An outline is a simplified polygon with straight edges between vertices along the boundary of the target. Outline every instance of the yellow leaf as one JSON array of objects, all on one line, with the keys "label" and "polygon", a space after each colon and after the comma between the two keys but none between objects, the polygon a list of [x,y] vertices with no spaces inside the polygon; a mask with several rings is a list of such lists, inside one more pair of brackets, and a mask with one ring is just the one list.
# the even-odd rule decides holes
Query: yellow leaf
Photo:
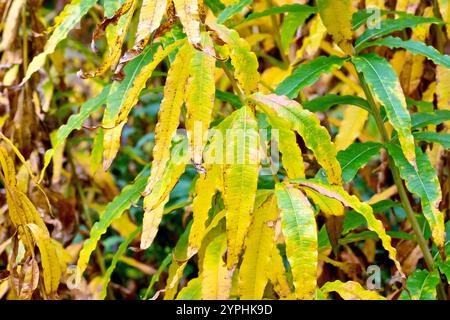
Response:
[{"label": "yellow leaf", "polygon": [[273,286],[275,291],[281,299],[295,299],[295,294],[294,296],[290,287],[288,280],[286,276],[287,272],[284,266],[283,260],[277,247],[274,245],[270,259],[270,266],[267,270],[268,277]]},{"label": "yellow leaf", "polygon": [[351,106],[346,106],[344,113],[342,122],[335,140],[336,147],[338,151],[347,149],[359,136],[369,115],[367,111],[363,109],[357,107]]},{"label": "yellow leaf", "polygon": [[330,292],[336,292],[345,300],[385,300],[387,299],[373,291],[366,290],[358,283],[353,281],[349,281],[344,283],[338,280],[337,281],[329,282],[325,283],[321,288],[322,293],[327,294]]},{"label": "yellow leaf", "polygon": [[188,38],[190,43],[195,46],[199,44],[201,40],[200,31],[200,20],[199,13],[198,0],[173,0],[174,6],[175,4],[176,13],[180,20],[184,31]]}]

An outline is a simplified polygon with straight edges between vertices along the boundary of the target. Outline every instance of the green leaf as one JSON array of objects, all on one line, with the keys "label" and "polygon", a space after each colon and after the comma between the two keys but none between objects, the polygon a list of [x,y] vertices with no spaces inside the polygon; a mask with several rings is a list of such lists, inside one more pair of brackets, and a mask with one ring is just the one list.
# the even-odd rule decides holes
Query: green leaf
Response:
[{"label": "green leaf", "polygon": [[435,171],[429,160],[427,155],[422,152],[419,148],[416,149],[417,159],[417,170],[406,160],[399,146],[393,143],[388,143],[386,146],[389,154],[393,159],[400,172],[400,175],[405,182],[408,190],[415,195],[420,198],[423,213],[429,224],[432,231],[433,239],[439,249],[443,249],[444,243],[444,218],[443,214],[439,209],[439,204],[442,198],[439,181]]},{"label": "green leaf", "polygon": [[338,152],[337,158],[340,163],[342,170],[342,174],[344,182],[348,182],[352,180],[357,173],[360,168],[367,164],[368,161],[374,156],[379,154],[379,151],[382,146],[382,144],[371,142],[367,142],[365,143],[354,143],[347,148],[346,150],[342,150]]},{"label": "green leaf", "polygon": [[107,230],[114,220],[118,219],[124,211],[129,209],[133,203],[135,203],[139,200],[147,182],[148,170],[146,167],[138,176],[132,184],[126,186],[116,198],[107,205],[104,212],[100,217],[100,220],[95,223],[90,231],[89,237],[83,244],[77,264],[79,276],[81,277],[88,264],[91,253],[95,250],[101,237]]},{"label": "green leaf", "polygon": [[402,30],[408,28],[412,28],[425,23],[441,24],[444,22],[436,18],[429,18],[425,17],[408,15],[409,16],[402,16],[397,19],[390,19],[382,20],[379,27],[368,29],[363,32],[360,37],[356,40],[355,47],[356,50],[360,50],[360,47],[366,42],[373,38],[389,34],[396,31]]},{"label": "green leaf", "polygon": [[219,15],[217,18],[217,23],[223,24],[226,21],[233,16],[239,13],[246,7],[252,4],[253,0],[239,0],[231,5],[227,6]]},{"label": "green leaf", "polygon": [[394,262],[398,270],[402,272],[401,264],[396,260],[396,249],[391,244],[391,239],[387,234],[381,221],[377,220],[370,205],[360,201],[357,197],[349,194],[340,186],[330,185],[316,179],[301,179],[290,179],[290,182],[299,184],[303,188],[310,188],[324,195],[340,201],[344,205],[351,208],[363,216],[366,220],[368,229],[377,233],[378,237],[381,239],[383,247],[388,251],[390,259]]},{"label": "green leaf", "polygon": [[66,38],[70,30],[74,28],[79,23],[81,19],[97,2],[97,0],[73,0],[70,4],[66,5],[63,10],[55,19],[56,24],[52,27],[53,31],[45,45],[43,52],[34,57],[27,69],[25,76],[21,82],[21,85],[30,79],[31,75],[43,67],[45,63],[46,57],[54,52],[58,43]]},{"label": "green leaf", "polygon": [[317,284],[316,280],[318,259],[318,240],[317,227],[313,209],[305,195],[299,190],[291,186],[287,186],[281,183],[276,185],[276,193],[278,205],[281,212],[281,218],[282,230],[285,240],[287,257],[293,274],[295,291],[297,299],[314,299]]},{"label": "green leaf", "polygon": [[431,113],[432,112],[421,112],[413,114],[411,118],[412,122],[412,129],[419,129],[425,127],[429,125],[437,125],[449,120],[450,120],[450,110],[436,110]]},{"label": "green leaf", "polygon": [[372,93],[377,101],[383,105],[389,120],[398,134],[400,143],[403,151],[410,164],[415,162],[414,139],[411,133],[411,118],[407,108],[406,101],[398,78],[390,63],[385,59],[373,54],[367,54],[351,58],[358,72],[362,73]]},{"label": "green leaf", "polygon": [[334,56],[320,56],[320,57],[299,66],[292,72],[292,74],[282,81],[275,90],[275,93],[279,95],[284,95],[292,99],[296,98],[300,90],[307,86],[314,84],[319,78],[322,73],[328,73],[335,67],[340,68],[347,59]]},{"label": "green leaf", "polygon": [[445,66],[446,68],[450,68],[450,56],[448,55],[442,54],[433,47],[418,41],[410,40],[405,41],[400,38],[396,37],[388,37],[365,43],[359,47],[359,50],[362,50],[368,47],[375,46],[385,46],[391,48],[402,48],[407,50],[414,54],[419,54],[424,56],[436,63]]},{"label": "green leaf", "polygon": [[442,145],[445,149],[450,149],[450,134],[446,133],[428,132],[418,132],[413,134],[416,140],[419,141],[423,141],[431,143],[438,143]]},{"label": "green leaf", "polygon": [[357,106],[369,112],[371,111],[367,101],[365,99],[355,96],[351,96],[347,95],[343,96],[334,94],[329,94],[322,96],[309,101],[303,102],[303,106],[307,109],[313,112],[325,112],[330,108],[336,105],[343,105],[345,104]]},{"label": "green leaf", "polygon": [[[281,36],[281,46],[285,53],[287,53],[289,49],[289,46],[293,40],[293,38],[298,28],[303,25],[305,21],[314,11],[312,10],[306,10],[302,11],[296,12],[291,12],[284,16],[280,31]],[[290,6],[296,6],[294,5],[287,5]]]},{"label": "green leaf", "polygon": [[403,290],[399,298],[401,300],[436,300],[436,287],[440,281],[439,274],[437,270],[430,272],[426,270],[416,270],[413,274],[409,276],[406,282],[406,285],[410,293],[410,296],[407,291]]},{"label": "green leaf", "polygon": [[107,294],[108,285],[110,281],[112,273],[113,273],[121,256],[123,256],[126,252],[128,248],[131,243],[137,236],[141,231],[143,229],[140,227],[138,227],[130,234],[126,240],[121,243],[114,255],[110,265],[106,271],[105,275],[103,277],[103,283],[102,290],[100,294],[99,299],[101,300],[105,299],[105,298]]},{"label": "green leaf", "polygon": [[176,300],[201,300],[202,296],[201,294],[202,288],[202,280],[199,276],[198,278],[191,279],[186,286],[181,290],[177,296]]}]

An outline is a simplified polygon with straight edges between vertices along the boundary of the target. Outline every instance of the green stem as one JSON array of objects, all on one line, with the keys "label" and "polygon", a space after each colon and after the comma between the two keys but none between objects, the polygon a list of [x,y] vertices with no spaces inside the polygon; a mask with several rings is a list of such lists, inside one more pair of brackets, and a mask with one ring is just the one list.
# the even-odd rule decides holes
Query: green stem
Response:
[{"label": "green stem", "polygon": [[[390,155],[388,155],[388,162],[393,178],[394,182],[397,187],[398,192],[402,205],[416,237],[416,241],[420,248],[429,271],[434,270],[434,261],[427,243],[420,226],[416,218],[408,197],[407,192],[403,184],[399,171]],[[363,74],[359,73],[358,74],[360,82],[371,109],[371,112],[375,120],[383,141],[385,143],[389,141],[389,137],[380,114],[374,98],[366,82]],[[438,293],[439,299],[446,300],[445,293],[442,282],[438,287]]]},{"label": "green stem", "polygon": [[238,85],[236,81],[226,65],[222,60],[220,63],[220,64],[226,75],[229,79],[234,90],[236,95],[240,98],[241,102],[244,103],[246,98],[244,94]]},{"label": "green stem", "polygon": [[[272,29],[272,34],[274,35],[274,39],[281,57],[286,67],[290,65],[290,62],[288,58],[283,49],[281,41],[280,30],[280,26],[276,15],[271,15]],[[267,6],[270,7],[274,7],[273,1],[271,0],[266,0]]]}]

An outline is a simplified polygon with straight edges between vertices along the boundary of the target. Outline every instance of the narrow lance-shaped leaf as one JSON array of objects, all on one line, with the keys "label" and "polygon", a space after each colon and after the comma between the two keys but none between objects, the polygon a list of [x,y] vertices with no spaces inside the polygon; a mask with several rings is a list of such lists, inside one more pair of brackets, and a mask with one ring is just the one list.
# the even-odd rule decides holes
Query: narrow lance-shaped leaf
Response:
[{"label": "narrow lance-shaped leaf", "polygon": [[240,0],[228,6],[221,12],[217,18],[217,23],[221,24],[228,20],[228,19],[242,11],[245,7],[250,5],[251,3],[252,5],[253,0]]},{"label": "narrow lance-shaped leaf", "polygon": [[104,213],[100,216],[100,220],[94,224],[90,231],[89,237],[83,244],[77,264],[77,268],[78,276],[81,277],[88,264],[91,253],[94,251],[101,237],[107,230],[113,221],[119,218],[123,212],[131,207],[132,203],[136,203],[140,199],[142,191],[144,190],[148,174],[148,169],[144,169],[138,176],[133,183],[125,187],[117,197],[106,206]]},{"label": "narrow lance-shaped leaf", "polygon": [[227,267],[230,269],[237,264],[248,229],[250,223],[257,186],[259,163],[259,137],[257,124],[253,112],[247,105],[236,111],[236,115],[227,133],[226,140],[226,155],[224,173],[224,192],[223,196],[226,213],[226,227],[228,244],[227,259]]},{"label": "narrow lance-shaped leaf", "polygon": [[[189,146],[192,160],[196,164],[202,164],[202,159],[203,151],[207,138],[207,133],[211,121],[211,117],[214,106],[215,90],[215,81],[214,77],[215,65],[215,58],[203,51],[195,50],[190,63],[190,77],[187,86],[186,108],[187,112],[186,127],[189,139]],[[207,48],[213,52],[213,44],[211,39],[207,33],[202,33],[202,48]]]},{"label": "narrow lance-shaped leaf", "polygon": [[429,224],[431,229],[434,241],[440,250],[443,250],[444,242],[445,238],[444,233],[444,214],[438,209],[442,198],[439,181],[435,171],[429,160],[427,155],[422,152],[419,148],[416,149],[417,159],[417,169],[412,166],[404,157],[399,146],[393,143],[388,143],[386,146],[390,156],[392,157],[398,169],[403,180],[405,180],[406,186],[409,191],[420,198],[423,213]]},{"label": "narrow lance-shaped leaf", "polygon": [[260,77],[258,70],[258,61],[256,55],[252,52],[249,44],[243,39],[239,35],[235,30],[229,29],[222,25],[211,22],[207,23],[229,47],[231,62],[234,68],[234,74],[245,94],[249,94],[257,90],[257,88]]},{"label": "narrow lance-shaped leaf", "polygon": [[79,23],[81,19],[89,10],[92,7],[97,3],[97,0],[72,0],[72,2],[64,7],[63,11],[55,18],[55,24],[52,28],[53,31],[50,37],[46,43],[43,52],[34,57],[27,69],[27,71],[21,83],[24,84],[31,76],[35,72],[44,66],[46,57],[54,52],[58,43],[66,38],[70,30],[74,28]]},{"label": "narrow lance-shaped leaf", "polygon": [[335,67],[339,68],[342,66],[346,59],[335,56],[320,56],[312,61],[302,64],[296,68],[294,70],[291,75],[281,82],[274,92],[279,95],[284,95],[291,99],[297,98],[300,90],[307,86],[314,84],[319,78],[322,73],[328,73]]},{"label": "narrow lance-shaped leaf", "polygon": [[388,37],[384,38],[362,44],[359,48],[360,51],[368,47],[375,46],[385,46],[391,48],[402,48],[407,50],[415,54],[419,54],[424,56],[436,63],[445,66],[446,68],[450,68],[450,56],[448,55],[442,54],[433,47],[425,44],[419,41],[409,40],[403,40],[397,37]]},{"label": "narrow lance-shaped leaf", "polygon": [[411,164],[415,165],[415,151],[414,140],[411,131],[411,118],[407,108],[406,101],[398,78],[388,61],[374,54],[367,54],[353,57],[352,60],[358,72],[362,73],[369,86],[369,88],[377,101],[384,106],[388,119],[398,134],[400,143],[405,156]]},{"label": "narrow lance-shaped leaf", "polygon": [[416,140],[421,141],[429,142],[430,143],[437,143],[441,144],[444,148],[449,149],[450,149],[450,134],[446,133],[430,132],[418,132],[413,134]]},{"label": "narrow lance-shaped leaf", "polygon": [[277,14],[285,13],[289,13],[298,14],[307,13],[310,15],[317,12],[317,8],[308,5],[304,5],[295,3],[291,4],[287,4],[279,6],[270,7],[263,11],[259,12],[254,12],[250,13],[247,17],[238,23],[241,24],[259,18]]},{"label": "narrow lance-shaped leaf", "polygon": [[348,281],[344,283],[338,280],[332,282],[328,282],[319,289],[323,294],[327,294],[330,292],[336,292],[345,300],[385,300],[387,299],[373,291],[367,290],[362,287],[359,283],[352,281]]},{"label": "narrow lance-shaped leaf", "polygon": [[178,181],[179,177],[184,173],[185,167],[188,161],[187,148],[187,140],[181,137],[182,141],[174,141],[174,144],[171,149],[170,158],[166,164],[163,174],[151,190],[149,194],[144,197],[144,209],[143,228],[140,245],[141,249],[147,249],[152,243],[158,230],[162,217],[165,205],[169,199],[169,195],[175,185]]},{"label": "narrow lance-shaped leaf", "polygon": [[290,124],[290,129],[297,131],[299,135],[303,138],[307,147],[312,150],[319,164],[323,167],[327,174],[328,181],[333,184],[342,184],[341,169],[339,163],[336,159],[336,148],[327,130],[321,126],[318,118],[311,112],[303,109],[296,101],[287,99],[273,94],[269,95],[264,95],[257,93],[252,96],[252,100],[267,114],[272,114],[271,117],[279,117]]},{"label": "narrow lance-shaped leaf", "polygon": [[228,299],[231,288],[231,271],[228,270],[223,260],[223,256],[227,248],[226,234],[222,233],[209,243],[206,249],[202,272],[202,298],[206,300],[221,300]]},{"label": "narrow lance-shaped leaf", "polygon": [[355,96],[347,96],[349,95],[344,96],[332,94],[328,94],[308,101],[303,102],[304,108],[309,110],[313,112],[325,112],[331,107],[338,105],[352,105],[357,106],[365,110],[370,112],[370,108],[367,101],[365,99]]},{"label": "narrow lance-shaped leaf", "polygon": [[440,19],[417,16],[409,15],[399,17],[398,19],[389,19],[381,20],[380,24],[376,28],[372,28],[368,29],[356,39],[355,48],[356,50],[360,50],[360,47],[366,42],[376,37],[386,35],[396,31],[402,30],[408,28],[412,28],[422,24],[427,23],[441,24],[443,23]]},{"label": "narrow lance-shaped leaf", "polygon": [[281,212],[281,218],[282,230],[285,240],[287,257],[293,274],[295,291],[297,299],[313,299],[317,284],[316,279],[317,274],[318,254],[317,229],[314,212],[307,198],[303,195],[301,191],[291,186],[287,186],[283,184],[276,184],[276,195],[279,208]]},{"label": "narrow lance-shaped leaf", "polygon": [[275,245],[275,233],[274,229],[278,216],[278,209],[275,196],[271,195],[253,214],[253,220],[245,244],[246,248],[243,257],[242,263],[239,270],[239,294],[240,298],[245,300],[250,299],[259,300],[263,298],[264,290],[268,280],[268,269],[271,269],[270,259],[273,248]]},{"label": "narrow lance-shaped leaf", "polygon": [[343,179],[346,183],[352,180],[357,173],[360,168],[367,164],[368,161],[373,157],[378,154],[382,144],[371,142],[364,143],[354,143],[345,150],[340,151],[337,155],[337,158],[341,164]]},{"label": "narrow lance-shaped leaf", "polygon": [[411,119],[412,121],[412,129],[418,129],[423,128],[429,125],[437,125],[445,122],[450,120],[450,110],[435,110],[432,112],[420,112],[413,114]]},{"label": "narrow lance-shaped leaf", "polygon": [[176,300],[201,300],[202,296],[201,294],[202,290],[202,280],[199,276],[198,278],[191,279],[186,286],[181,290],[177,296]]},{"label": "narrow lance-shaped leaf", "polygon": [[160,24],[166,9],[167,0],[144,0],[141,7],[136,35],[136,43],[139,43],[150,36],[150,34],[158,28]]},{"label": "narrow lance-shaped leaf", "polygon": [[406,285],[409,291],[403,290],[398,300],[436,300],[436,286],[440,283],[440,279],[439,272],[436,270],[430,272],[426,270],[417,270],[407,278]]},{"label": "narrow lance-shaped leaf", "polygon": [[199,11],[198,0],[173,0],[174,6],[175,4],[176,13],[180,20],[183,27],[183,29],[187,36],[189,41],[193,45],[198,45],[201,39],[200,34],[200,20]]},{"label": "narrow lance-shaped leaf", "polygon": [[352,42],[352,2],[349,0],[333,1],[335,0],[318,0],[317,2],[320,16],[323,23],[326,27],[329,34],[333,35],[333,39],[345,53],[350,55],[353,53]]},{"label": "narrow lance-shaped leaf", "polygon": [[377,220],[373,213],[372,208],[367,204],[360,201],[356,196],[350,195],[340,186],[333,186],[314,179],[291,179],[291,183],[297,183],[301,186],[310,188],[322,194],[340,201],[344,206],[352,208],[366,219],[369,230],[376,232],[379,238],[381,239],[383,247],[388,251],[390,258],[395,264],[400,273],[402,273],[402,269],[400,264],[396,258],[396,249],[391,244],[391,239],[387,234],[381,221]]},{"label": "narrow lance-shaped leaf", "polygon": [[140,94],[144,88],[147,80],[151,77],[153,71],[166,57],[183,43],[183,39],[175,42],[153,55],[151,50],[146,51],[139,58],[134,60],[126,67],[125,71],[129,73],[122,82],[115,82],[112,86],[110,95],[107,101],[107,105],[102,122],[102,124],[106,129],[104,133],[104,158],[103,163],[105,171],[109,167],[116,155],[120,145],[120,137],[122,129],[127,119],[129,113],[137,102]]}]

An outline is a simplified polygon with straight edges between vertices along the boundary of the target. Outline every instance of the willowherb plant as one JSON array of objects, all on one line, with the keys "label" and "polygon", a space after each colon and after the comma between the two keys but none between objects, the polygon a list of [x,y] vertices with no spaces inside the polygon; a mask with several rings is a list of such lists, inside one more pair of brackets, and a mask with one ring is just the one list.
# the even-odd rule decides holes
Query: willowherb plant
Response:
[{"label": "willowherb plant", "polygon": [[[121,276],[144,284],[136,294],[145,299],[152,297],[161,272],[168,274],[159,294],[166,299],[328,299],[333,291],[344,299],[445,299],[450,279],[448,218],[449,210],[449,56],[444,53],[447,40],[444,18],[449,12],[439,1],[397,1],[394,8],[372,7],[371,2],[320,0],[289,5],[289,1],[149,0],[73,0],[56,16],[43,41],[45,27],[39,19],[46,12],[36,4],[15,0],[2,12],[6,19],[2,40],[3,83],[5,108],[0,159],[7,212],[0,225],[0,253],[8,249],[5,278],[0,281],[0,294],[12,298],[92,296],[99,299],[119,297],[109,282],[120,262],[129,266]],[[89,50],[77,38],[86,33],[90,20],[97,21]],[[384,271],[376,286],[365,286],[371,265]],[[184,211],[183,219],[167,226],[168,217]],[[122,243],[110,250],[112,240],[114,232],[121,236]],[[67,112],[86,94],[78,112]],[[139,279],[130,269],[154,276]],[[175,230],[176,246],[167,234]],[[50,129],[38,136],[40,126]],[[100,283],[102,290],[89,289]],[[74,227],[79,219],[84,228]],[[29,128],[21,127],[33,118]]]}]

